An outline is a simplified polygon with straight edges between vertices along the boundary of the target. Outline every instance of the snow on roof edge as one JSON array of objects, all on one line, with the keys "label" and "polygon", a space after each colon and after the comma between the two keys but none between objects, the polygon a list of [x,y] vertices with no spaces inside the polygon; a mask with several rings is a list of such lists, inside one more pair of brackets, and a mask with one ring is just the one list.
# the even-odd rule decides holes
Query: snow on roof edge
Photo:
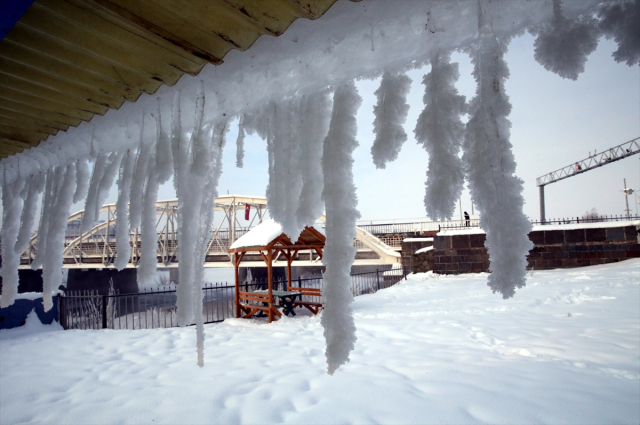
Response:
[{"label": "snow on roof edge", "polygon": [[[611,228],[633,226],[640,226],[640,220],[626,220],[624,221],[615,221],[591,223],[554,224],[542,225],[534,225],[531,231],[542,231],[565,230],[587,229],[600,228]],[[485,234],[484,230],[476,228],[471,228],[467,229],[461,229],[443,230],[436,234],[438,236],[449,236],[471,234]]]}]

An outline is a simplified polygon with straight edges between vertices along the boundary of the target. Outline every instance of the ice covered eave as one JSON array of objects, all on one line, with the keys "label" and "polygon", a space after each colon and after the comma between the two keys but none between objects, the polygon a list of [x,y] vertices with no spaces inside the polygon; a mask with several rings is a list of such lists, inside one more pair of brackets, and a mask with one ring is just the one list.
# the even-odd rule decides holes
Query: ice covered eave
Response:
[{"label": "ice covered eave", "polygon": [[[205,116],[209,122],[221,121],[294,93],[309,93],[356,78],[377,76],[385,69],[401,69],[423,64],[433,49],[451,50],[469,47],[477,41],[477,1],[432,0],[401,1],[367,0],[358,3],[341,0],[316,21],[302,20],[295,21],[284,34],[277,38],[261,36],[246,52],[232,51],[227,54],[225,63],[218,66],[207,65],[197,77],[183,76],[174,87],[163,86],[152,96],[143,93],[136,103],[126,103],[118,110],[110,110],[103,116],[95,116],[92,121],[50,137],[38,147],[0,161],[7,171],[7,177],[11,182],[17,171],[17,157],[25,158],[19,173],[25,175],[75,159],[93,156],[97,152],[119,151],[137,145],[137,138],[124,136],[122,129],[134,125],[143,112],[153,113],[160,98],[163,116],[169,116],[171,102],[177,90],[181,92],[183,111],[193,111],[196,89],[202,80],[207,98]],[[551,1],[490,2],[493,32],[499,37],[507,38],[522,32],[525,28],[548,21],[553,15]],[[591,11],[602,0],[563,0],[564,16],[571,18]],[[183,123],[183,128],[189,128],[190,113]],[[36,159],[38,164],[28,165],[29,159]],[[94,138],[94,152],[88,147]],[[43,154],[48,157],[46,162],[40,158]],[[84,147],[78,148],[78,140]]]}]

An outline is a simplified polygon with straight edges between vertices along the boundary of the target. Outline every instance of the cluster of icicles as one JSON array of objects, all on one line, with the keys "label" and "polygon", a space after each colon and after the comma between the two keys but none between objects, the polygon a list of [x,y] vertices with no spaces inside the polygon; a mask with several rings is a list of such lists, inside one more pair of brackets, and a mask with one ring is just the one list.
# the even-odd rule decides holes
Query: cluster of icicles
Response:
[{"label": "cluster of icicles", "polygon": [[[40,195],[42,203],[33,269],[43,268],[45,310],[52,308],[52,292],[60,286],[64,236],[71,204],[86,198],[81,231],[87,232],[99,218],[99,211],[117,175],[116,269],[122,270],[130,260],[129,231],[141,228],[142,248],[137,280],[142,284],[154,278],[156,267],[156,200],[159,186],[172,176],[178,199],[178,233],[180,280],[178,287],[178,319],[181,326],[196,323],[198,365],[204,365],[204,337],[201,287],[206,247],[210,237],[218,181],[222,171],[222,154],[231,117],[213,121],[204,117],[206,99],[202,86],[196,94],[195,111],[180,111],[180,93],[176,93],[170,117],[162,117],[160,108],[142,117],[137,148],[95,155],[91,174],[86,160],[56,166],[41,174],[3,180],[2,276],[3,286],[0,307],[11,306],[17,293],[20,256],[30,242]],[[481,216],[481,226],[486,232],[492,272],[487,281],[490,287],[507,299],[525,284],[526,256],[532,245],[527,236],[532,227],[522,211],[522,181],[515,176],[515,163],[509,140],[509,102],[503,87],[509,71],[503,58],[507,45],[494,36],[482,1],[479,11],[479,42],[468,51],[475,65],[476,95],[469,103],[457,91],[458,65],[450,62],[450,53],[436,50],[430,55],[431,70],[424,78],[424,108],[414,130],[417,141],[423,144],[429,155],[425,201],[426,213],[433,219],[451,218],[465,178]],[[256,133],[267,142],[269,170],[267,197],[271,214],[293,241],[326,210],[326,243],[323,260],[325,310],[321,319],[327,346],[326,353],[329,375],[347,361],[356,341],[349,273],[355,256],[355,224],[359,216],[352,170],[352,152],[358,146],[356,116],[361,100],[353,80],[312,94],[295,95],[240,115],[236,165],[242,168],[244,135]],[[412,81],[403,73],[384,71],[376,97],[374,131],[376,136],[371,151],[375,165],[381,168],[396,158],[407,136],[403,128],[409,108],[406,99]],[[547,68],[571,79],[582,70],[586,56],[595,48],[588,27],[562,18],[559,0],[554,0],[555,22],[541,29],[535,57]],[[564,36],[575,37],[576,57],[558,56],[553,44]],[[182,113],[196,116],[189,128],[183,128]],[[155,137],[145,138],[145,126],[155,126]],[[470,118],[465,125],[460,118],[468,112]]]}]

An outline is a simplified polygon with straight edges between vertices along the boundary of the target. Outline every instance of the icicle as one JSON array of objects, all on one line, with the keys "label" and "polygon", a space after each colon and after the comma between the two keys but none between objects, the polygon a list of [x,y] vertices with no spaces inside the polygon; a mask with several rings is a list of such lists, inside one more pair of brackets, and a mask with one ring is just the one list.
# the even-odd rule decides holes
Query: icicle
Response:
[{"label": "icicle", "polygon": [[87,193],[89,188],[89,169],[88,164],[86,160],[76,160],[76,173],[77,179],[76,190],[74,194],[73,201],[74,204],[87,197]]},{"label": "icicle", "polygon": [[604,4],[598,12],[598,16],[601,20],[598,26],[607,39],[613,39],[618,45],[618,49],[612,55],[617,62],[625,62],[628,66],[640,65],[640,34],[638,30],[638,22],[640,22],[640,0],[635,0],[630,2],[616,3],[609,2]]},{"label": "icicle", "polygon": [[506,47],[500,43],[492,32],[487,9],[491,4],[483,1],[479,10],[479,28],[480,38],[477,51],[473,52],[474,76],[478,84],[476,95],[470,104],[471,117],[467,124],[463,159],[466,165],[470,191],[481,217],[480,225],[486,232],[486,244],[489,253],[491,274],[488,279],[488,284],[494,292],[500,292],[505,299],[513,296],[516,288],[524,287],[527,262],[526,257],[533,245],[528,236],[532,225],[523,212],[522,181],[515,174],[516,165],[509,140],[510,134],[510,123],[507,118],[512,107],[504,90],[504,84],[509,73],[504,57]]},{"label": "icicle", "polygon": [[236,168],[243,168],[244,148],[244,142],[245,136],[244,123],[245,115],[241,115],[239,121],[238,130],[238,134],[236,142]]},{"label": "icicle", "polygon": [[20,177],[16,178],[13,182],[9,183],[6,177],[3,180],[2,197],[3,206],[1,238],[3,246],[2,255],[2,266],[0,270],[0,277],[2,277],[2,292],[0,300],[0,308],[4,308],[13,304],[18,291],[19,279],[18,270],[20,262],[20,253],[14,248],[18,237],[20,226],[20,219],[23,207],[23,200],[20,195],[25,183],[24,179]]},{"label": "icicle", "polygon": [[173,173],[173,162],[172,143],[171,136],[166,133],[162,128],[162,120],[161,113],[160,100],[158,97],[158,106],[156,112],[156,137],[157,141],[156,148],[156,164],[155,169],[156,171],[158,184],[163,184],[170,178]]},{"label": "icicle", "polygon": [[94,165],[88,192],[85,203],[85,207],[81,224],[81,230],[83,233],[89,231],[93,226],[95,222],[95,218],[98,213],[99,208],[97,205],[97,200],[99,195],[100,183],[104,175],[108,158],[108,154],[99,154],[96,158]]},{"label": "icicle", "polygon": [[395,161],[407,137],[403,125],[406,120],[409,109],[406,98],[410,90],[412,80],[404,74],[396,74],[386,71],[382,77],[380,86],[375,93],[377,97],[377,103],[374,107],[374,132],[376,136],[371,151],[373,161],[377,168],[384,169],[387,162]]},{"label": "icicle", "polygon": [[557,74],[562,77],[577,80],[579,74],[583,72],[587,58],[597,48],[600,33],[594,18],[590,16],[584,16],[575,20],[563,17],[560,0],[553,0],[554,17],[551,23],[541,25],[531,32],[538,35],[534,43],[535,59],[546,69]]},{"label": "icicle", "polygon": [[[222,155],[225,143],[225,135],[228,130],[228,122],[224,122],[216,125],[213,132],[213,139],[211,144],[210,163],[211,168],[203,191],[204,195],[200,211],[200,228],[198,234],[196,253],[198,255],[197,266],[195,273],[195,281],[198,284],[193,286],[194,294],[194,308],[196,312],[199,305],[201,310],[203,301],[203,292],[200,285],[204,281],[203,274],[204,269],[203,264],[205,260],[207,245],[210,239],[214,210],[214,200],[218,195],[217,188],[219,179],[222,172]],[[204,318],[202,314],[196,314],[195,317],[197,336],[197,343],[198,365],[204,367]]]},{"label": "icicle", "polygon": [[276,107],[271,130],[273,132],[272,141],[269,145],[273,162],[266,193],[271,217],[282,225],[284,233],[288,235],[293,242],[297,240],[303,228],[299,227],[296,213],[298,209],[300,196],[302,188],[302,172],[300,158],[302,151],[301,144],[302,124],[300,120],[301,98],[296,97],[282,102]]},{"label": "icicle", "polygon": [[459,77],[458,64],[449,63],[450,55],[436,52],[431,58],[431,71],[424,76],[423,83],[425,87],[424,102],[425,108],[419,117],[414,133],[418,142],[422,144],[429,155],[429,162],[427,174],[426,191],[424,202],[427,214],[432,220],[447,220],[451,218],[455,209],[455,204],[461,193],[464,181],[464,172],[462,160],[458,156],[464,134],[464,125],[461,120],[461,115],[466,112],[465,97],[458,94],[455,84]]},{"label": "icicle", "polygon": [[130,228],[133,229],[140,226],[141,220],[143,198],[148,174],[147,170],[153,148],[153,143],[145,143],[143,138],[144,136],[144,125],[145,117],[143,116],[140,133],[140,142],[138,148],[134,177],[132,181],[130,197],[129,216]]},{"label": "icicle", "polygon": [[15,248],[18,253],[22,253],[27,247],[31,238],[35,221],[39,196],[42,192],[44,185],[44,174],[36,174],[28,179],[25,186],[24,192],[26,191],[24,198],[24,205],[22,213],[20,228]]},{"label": "icicle", "polygon": [[119,271],[123,270],[128,263],[131,255],[131,246],[129,238],[129,222],[128,217],[129,199],[135,161],[135,153],[128,149],[122,158],[119,173],[119,178],[117,182],[119,192],[116,207],[116,258],[114,262],[114,267]]},{"label": "icicle", "polygon": [[299,203],[296,213],[298,228],[302,229],[306,226],[313,225],[322,214],[324,209],[324,204],[322,200],[323,182],[322,166],[321,162],[323,142],[328,134],[332,102],[327,90],[315,94],[308,96],[301,110],[301,124],[305,130],[300,133],[300,140],[302,152],[300,159],[300,164],[302,187]]},{"label": "icicle", "polygon": [[36,255],[31,265],[31,270],[36,270],[42,266],[46,255],[47,240],[49,231],[49,227],[51,215],[48,213],[54,209],[55,198],[54,185],[59,177],[55,167],[47,171],[45,178],[45,186],[41,210],[40,220],[37,232],[36,249]]},{"label": "icicle", "polygon": [[355,256],[356,250],[353,246],[353,241],[356,236],[355,226],[358,217],[356,190],[353,181],[352,160],[352,152],[359,145],[356,140],[357,128],[356,114],[362,100],[357,91],[355,84],[351,81],[338,87],[334,95],[333,109],[329,132],[325,140],[322,161],[324,177],[324,188],[323,195],[326,207],[326,232],[327,238],[322,261],[325,266],[323,295],[325,302],[325,308],[321,320],[327,345],[326,354],[329,374],[331,375],[343,364],[349,361],[349,355],[355,346],[356,338],[355,334],[356,330],[352,312],[353,296],[350,287],[351,283],[350,272]]},{"label": "icicle", "polygon": [[194,126],[189,143],[185,146],[186,141],[180,140],[178,145],[179,157],[177,174],[179,178],[179,184],[177,193],[179,202],[178,213],[178,218],[180,229],[178,236],[178,252],[179,262],[180,284],[177,288],[177,308],[178,322],[180,326],[186,326],[193,323],[195,317],[194,300],[194,287],[198,284],[195,279],[197,234],[200,222],[199,217],[203,185],[204,170],[207,158],[202,156],[202,150],[206,152],[207,144],[212,141],[206,135],[208,127],[201,128],[204,109],[204,89],[200,85],[196,98],[196,106]]},{"label": "icicle", "polygon": [[43,302],[45,311],[49,311],[53,307],[52,298],[52,292],[58,289],[62,282],[61,268],[63,263],[64,237],[67,226],[67,221],[74,192],[76,188],[76,169],[75,164],[68,164],[70,165],[57,167],[56,172],[47,176],[58,177],[53,184],[55,201],[53,203],[53,209],[47,213],[51,216],[46,241],[46,254],[42,265],[43,273]]},{"label": "icicle", "polygon": [[100,209],[101,209],[109,194],[110,188],[112,187],[122,159],[123,152],[114,152],[109,155],[102,178],[98,187],[96,199],[94,222],[98,221]]}]

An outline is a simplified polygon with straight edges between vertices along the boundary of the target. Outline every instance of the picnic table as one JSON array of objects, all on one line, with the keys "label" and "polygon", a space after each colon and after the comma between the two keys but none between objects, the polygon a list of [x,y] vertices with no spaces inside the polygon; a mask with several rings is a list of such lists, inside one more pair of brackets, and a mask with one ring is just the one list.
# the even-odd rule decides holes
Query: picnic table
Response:
[{"label": "picnic table", "polygon": [[[276,290],[272,290],[272,295],[280,299],[281,304],[283,308],[283,313],[288,316],[290,312],[292,316],[295,316],[296,314],[294,310],[295,304],[298,298],[304,294],[302,292],[284,291]],[[253,293],[268,294],[268,290],[258,290]]]}]

